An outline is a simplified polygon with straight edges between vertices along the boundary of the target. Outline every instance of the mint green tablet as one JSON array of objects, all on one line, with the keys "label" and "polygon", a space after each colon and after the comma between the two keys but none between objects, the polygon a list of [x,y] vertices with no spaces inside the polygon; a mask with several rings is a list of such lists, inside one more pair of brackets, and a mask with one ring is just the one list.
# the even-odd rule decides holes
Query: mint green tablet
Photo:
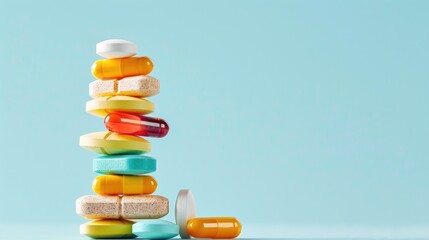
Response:
[{"label": "mint green tablet", "polygon": [[150,173],[156,171],[156,160],[150,157],[142,155],[106,155],[95,158],[93,161],[93,171],[97,173],[104,174],[132,175],[137,175]]},{"label": "mint green tablet", "polygon": [[146,219],[148,220],[142,220],[132,225],[132,233],[140,238],[149,239],[169,239],[174,237],[178,235],[179,231],[179,226],[168,221],[156,219],[157,220],[152,220]]}]

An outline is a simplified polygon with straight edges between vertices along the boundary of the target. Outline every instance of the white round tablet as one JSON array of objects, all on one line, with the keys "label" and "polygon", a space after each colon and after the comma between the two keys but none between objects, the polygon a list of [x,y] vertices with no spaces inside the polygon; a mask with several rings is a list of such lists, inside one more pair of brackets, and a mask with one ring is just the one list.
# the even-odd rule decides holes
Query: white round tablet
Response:
[{"label": "white round tablet", "polygon": [[97,43],[96,46],[96,54],[100,56],[108,59],[121,58],[130,57],[136,55],[137,51],[137,45],[131,42],[126,40],[116,39],[110,39]]},{"label": "white round tablet", "polygon": [[195,200],[191,191],[187,189],[183,189],[185,190],[180,190],[180,191],[177,197],[175,207],[175,216],[176,224],[179,225],[179,233],[181,238],[184,239],[189,239],[190,235],[188,234],[186,229],[187,223],[188,220],[196,217],[196,209]]}]

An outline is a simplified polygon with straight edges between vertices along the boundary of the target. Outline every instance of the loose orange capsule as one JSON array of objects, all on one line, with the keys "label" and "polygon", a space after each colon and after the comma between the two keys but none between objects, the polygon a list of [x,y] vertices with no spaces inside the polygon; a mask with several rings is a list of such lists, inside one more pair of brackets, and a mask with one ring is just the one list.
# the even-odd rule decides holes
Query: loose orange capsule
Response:
[{"label": "loose orange capsule", "polygon": [[134,176],[112,175],[105,175],[101,176],[97,176],[93,181],[92,187],[95,193],[102,195],[128,195],[149,194],[154,193],[157,187],[157,182],[153,177],[145,175],[146,176]]},{"label": "loose orange capsule", "polygon": [[240,233],[242,227],[240,223],[236,218],[232,217],[212,217],[208,218],[195,218],[188,220],[186,228],[189,235],[195,238],[221,238],[225,239],[237,237]]},{"label": "loose orange capsule", "polygon": [[153,68],[153,64],[151,60],[147,57],[131,57],[129,58],[110,59],[100,60],[96,61],[92,66],[92,72],[93,76],[99,79],[103,80],[116,79],[120,79],[126,77],[141,75],[146,75],[150,73]]}]

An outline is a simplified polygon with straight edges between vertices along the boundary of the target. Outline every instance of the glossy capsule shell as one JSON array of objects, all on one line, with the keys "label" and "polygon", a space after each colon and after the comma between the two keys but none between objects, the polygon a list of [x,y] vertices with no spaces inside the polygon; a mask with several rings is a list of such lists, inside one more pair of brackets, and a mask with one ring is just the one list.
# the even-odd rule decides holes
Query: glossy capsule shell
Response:
[{"label": "glossy capsule shell", "polygon": [[168,124],[162,119],[158,118],[154,118],[141,115],[134,114],[118,113],[109,113],[105,118],[104,123],[106,128],[110,131],[118,133],[142,136],[155,137],[160,138],[166,136],[169,130]]},{"label": "glossy capsule shell", "polygon": [[194,218],[187,221],[187,225],[186,227],[187,233],[191,236],[195,238],[221,238],[225,239],[234,238],[240,234],[242,227],[240,223],[236,218],[232,217],[212,217],[208,218]]},{"label": "glossy capsule shell", "polygon": [[108,59],[103,60],[99,60],[93,63],[92,68],[92,72],[93,76],[99,79],[103,80],[116,79],[120,79],[126,77],[141,75],[146,75],[150,73],[153,68],[153,64],[151,60],[147,57],[129,57],[131,58]]},{"label": "glossy capsule shell", "polygon": [[114,175],[105,175],[101,176],[97,176],[93,181],[92,187],[94,192],[100,195],[128,195],[149,194],[154,193],[157,187],[157,182],[153,177],[145,175],[146,176],[136,176]]}]

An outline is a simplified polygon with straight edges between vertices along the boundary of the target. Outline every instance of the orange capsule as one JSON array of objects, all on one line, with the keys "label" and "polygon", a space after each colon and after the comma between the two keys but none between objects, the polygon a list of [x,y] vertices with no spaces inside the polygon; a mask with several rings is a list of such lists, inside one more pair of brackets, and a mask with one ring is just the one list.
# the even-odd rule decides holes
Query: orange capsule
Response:
[{"label": "orange capsule", "polygon": [[129,58],[110,59],[100,60],[96,61],[92,66],[92,72],[93,76],[99,79],[103,80],[116,79],[120,79],[126,77],[141,75],[146,75],[150,73],[153,68],[153,64],[151,60],[147,57],[131,57]]},{"label": "orange capsule", "polygon": [[147,175],[143,176],[135,176],[113,175],[103,175],[101,176],[97,176],[93,181],[92,187],[95,193],[102,195],[130,195],[149,194],[154,193],[157,187],[157,181],[152,177]]},{"label": "orange capsule", "polygon": [[240,233],[242,227],[240,223],[236,218],[232,217],[211,217],[207,218],[194,218],[187,221],[187,225],[186,227],[187,233],[191,236],[195,238],[221,238],[225,239],[237,237]]}]

